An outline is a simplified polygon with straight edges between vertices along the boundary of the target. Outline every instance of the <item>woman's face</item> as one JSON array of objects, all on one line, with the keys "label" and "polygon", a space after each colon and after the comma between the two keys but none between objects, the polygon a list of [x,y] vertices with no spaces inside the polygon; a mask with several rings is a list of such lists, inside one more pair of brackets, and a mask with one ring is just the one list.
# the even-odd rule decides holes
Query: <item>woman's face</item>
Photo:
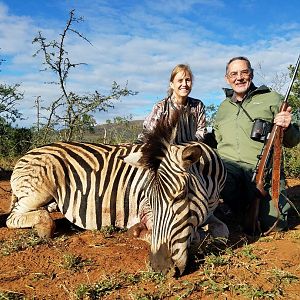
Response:
[{"label": "woman's face", "polygon": [[186,99],[187,97],[190,93],[192,89],[192,79],[190,74],[188,73],[190,72],[183,71],[179,71],[175,76],[172,82],[170,82],[170,87],[172,88],[173,92],[173,94],[172,94],[177,100]]}]

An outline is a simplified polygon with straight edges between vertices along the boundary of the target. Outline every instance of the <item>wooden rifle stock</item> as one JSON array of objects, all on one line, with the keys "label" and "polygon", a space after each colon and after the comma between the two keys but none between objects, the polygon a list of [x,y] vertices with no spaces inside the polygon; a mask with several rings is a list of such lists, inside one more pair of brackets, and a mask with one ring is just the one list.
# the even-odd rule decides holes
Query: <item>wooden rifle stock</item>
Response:
[{"label": "wooden rifle stock", "polygon": [[[256,187],[259,192],[250,206],[248,217],[245,224],[245,229],[253,234],[259,232],[265,235],[269,234],[274,229],[278,222],[280,213],[278,204],[280,193],[280,179],[281,157],[282,153],[283,127],[274,125],[269,135],[260,155],[258,157],[258,161],[253,179],[256,183]],[[272,165],[272,170],[271,191],[272,201],[277,211],[277,218],[273,225],[265,232],[261,231],[259,220],[259,205],[261,199],[265,199],[268,195],[268,193],[265,189],[265,177],[267,169],[271,156],[273,160]],[[295,67],[294,73],[279,112],[286,111],[288,107],[288,98],[299,67],[300,59],[300,54]]]}]

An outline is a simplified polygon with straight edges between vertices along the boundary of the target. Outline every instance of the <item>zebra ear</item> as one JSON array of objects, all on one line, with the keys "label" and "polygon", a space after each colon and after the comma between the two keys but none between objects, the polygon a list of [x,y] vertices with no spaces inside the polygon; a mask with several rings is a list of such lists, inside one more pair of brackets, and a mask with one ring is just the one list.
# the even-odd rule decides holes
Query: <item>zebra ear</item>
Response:
[{"label": "zebra ear", "polygon": [[143,155],[141,151],[137,152],[131,153],[130,154],[126,156],[120,157],[123,161],[131,165],[136,167],[140,167],[144,166],[141,161],[141,159]]},{"label": "zebra ear", "polygon": [[184,168],[187,168],[198,161],[199,161],[200,158],[202,154],[202,149],[200,145],[199,144],[195,144],[195,145],[186,146],[182,153],[182,159]]}]

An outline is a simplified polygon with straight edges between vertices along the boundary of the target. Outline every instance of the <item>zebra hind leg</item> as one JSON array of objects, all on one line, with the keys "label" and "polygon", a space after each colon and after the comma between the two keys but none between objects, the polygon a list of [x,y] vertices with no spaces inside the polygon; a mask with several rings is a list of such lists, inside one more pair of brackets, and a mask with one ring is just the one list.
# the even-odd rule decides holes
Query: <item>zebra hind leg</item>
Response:
[{"label": "zebra hind leg", "polygon": [[55,224],[48,211],[44,210],[39,210],[23,212],[18,212],[17,209],[14,209],[7,219],[6,224],[8,228],[34,228],[37,232],[39,237],[44,238],[49,238],[53,236],[55,229]]}]

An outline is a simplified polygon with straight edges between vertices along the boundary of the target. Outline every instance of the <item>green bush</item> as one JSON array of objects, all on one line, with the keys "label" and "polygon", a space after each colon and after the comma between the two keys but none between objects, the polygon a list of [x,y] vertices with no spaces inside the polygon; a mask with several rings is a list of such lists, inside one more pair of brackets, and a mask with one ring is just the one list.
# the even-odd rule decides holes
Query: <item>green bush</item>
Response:
[{"label": "green bush", "polygon": [[30,129],[24,128],[14,128],[9,124],[4,122],[0,122],[0,137],[1,135],[0,144],[0,157],[5,158],[15,157],[20,156],[29,150],[32,142],[32,134]]},{"label": "green bush", "polygon": [[285,161],[284,168],[286,177],[299,178],[300,178],[300,145],[290,149],[285,149],[285,153],[284,157]]}]

